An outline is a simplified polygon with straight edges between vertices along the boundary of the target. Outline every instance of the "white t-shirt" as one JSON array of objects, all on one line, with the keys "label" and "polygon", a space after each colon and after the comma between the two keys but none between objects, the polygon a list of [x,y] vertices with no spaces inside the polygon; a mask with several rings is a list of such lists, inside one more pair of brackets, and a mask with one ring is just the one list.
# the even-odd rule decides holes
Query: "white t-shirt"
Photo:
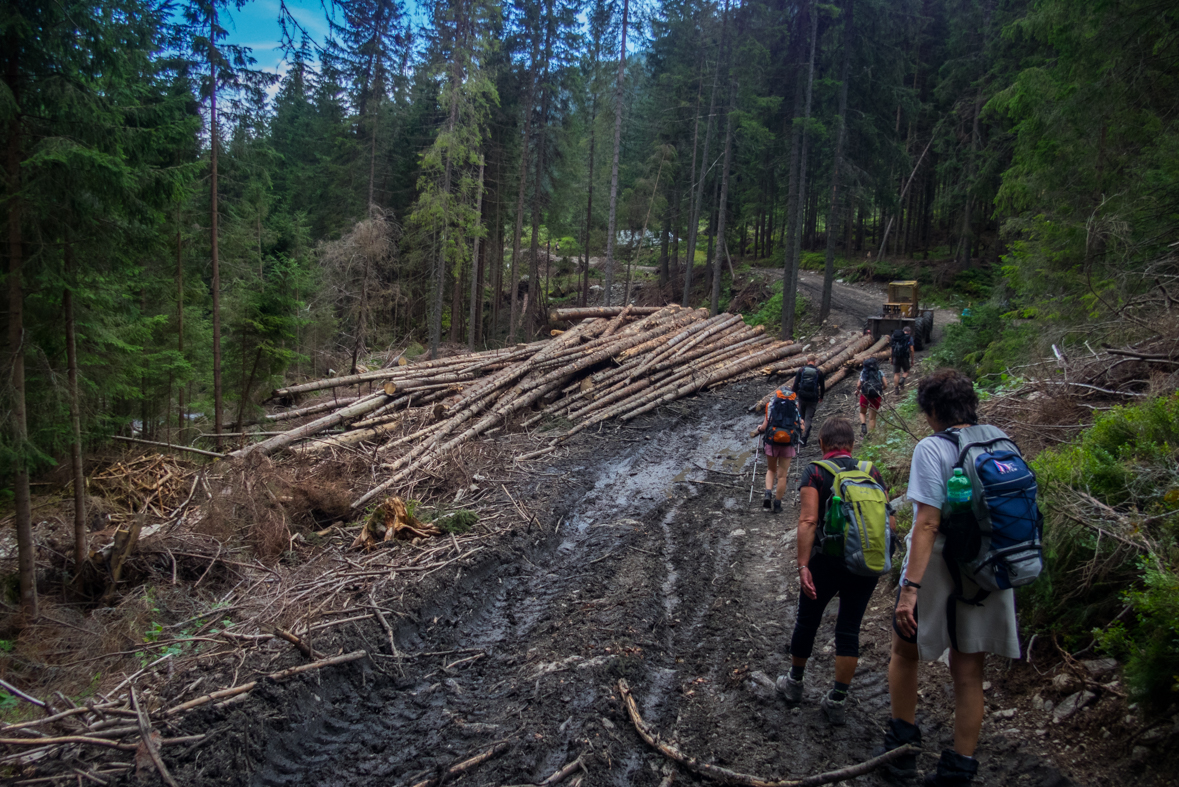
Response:
[{"label": "white t-shirt", "polygon": [[[957,605],[958,641],[963,653],[988,652],[1013,658],[1021,656],[1013,590],[994,592],[979,606]],[[922,660],[936,660],[951,645],[945,604],[954,590],[953,579],[942,555],[945,537],[939,533],[918,592],[918,647]],[[943,438],[931,436],[920,441],[913,451],[907,496],[914,504],[914,523],[917,515],[917,502],[941,508],[945,498],[946,482],[952,475],[959,451],[955,444]],[[901,576],[908,570],[908,558],[912,550],[912,528],[906,539],[906,554]],[[972,597],[978,588],[966,579],[965,596]]]}]

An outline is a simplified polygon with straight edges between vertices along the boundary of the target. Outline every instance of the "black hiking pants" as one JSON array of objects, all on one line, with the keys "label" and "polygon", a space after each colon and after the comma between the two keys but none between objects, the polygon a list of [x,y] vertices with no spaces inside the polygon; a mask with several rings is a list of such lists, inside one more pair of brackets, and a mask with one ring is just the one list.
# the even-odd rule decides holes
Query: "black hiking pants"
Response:
[{"label": "black hiking pants", "polygon": [[798,405],[801,419],[805,422],[805,429],[802,438],[804,442],[808,441],[811,430],[815,413],[819,403],[818,401],[811,401],[799,399]]},{"label": "black hiking pants", "polygon": [[812,555],[809,565],[818,598],[812,600],[800,591],[796,622],[791,640],[790,655],[801,658],[809,658],[812,653],[816,634],[822,621],[824,610],[833,598],[838,595],[839,606],[835,627],[836,656],[859,657],[859,633],[862,620],[879,578],[856,575],[847,570],[843,559],[821,554]]}]

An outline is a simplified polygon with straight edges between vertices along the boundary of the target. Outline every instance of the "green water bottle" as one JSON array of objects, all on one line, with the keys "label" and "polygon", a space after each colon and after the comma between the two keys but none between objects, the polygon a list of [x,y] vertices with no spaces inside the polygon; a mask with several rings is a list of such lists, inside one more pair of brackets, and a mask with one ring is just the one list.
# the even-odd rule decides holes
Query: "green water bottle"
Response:
[{"label": "green water bottle", "polygon": [[826,519],[824,526],[824,537],[822,553],[830,556],[839,557],[844,554],[844,545],[843,541],[847,525],[842,499],[836,493],[832,499],[828,507]]},{"label": "green water bottle", "polygon": [[953,475],[947,480],[946,489],[946,499],[950,513],[968,512],[971,510],[972,488],[970,480],[965,474],[962,468],[955,468]]}]

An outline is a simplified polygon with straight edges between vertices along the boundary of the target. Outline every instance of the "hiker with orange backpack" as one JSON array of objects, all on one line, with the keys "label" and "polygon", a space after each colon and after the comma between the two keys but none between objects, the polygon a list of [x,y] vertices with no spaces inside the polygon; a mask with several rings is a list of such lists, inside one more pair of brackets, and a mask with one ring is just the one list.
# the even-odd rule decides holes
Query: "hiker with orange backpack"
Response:
[{"label": "hiker with orange backpack", "polygon": [[797,395],[785,386],[774,393],[767,404],[765,417],[755,433],[763,435],[764,450],[767,460],[763,508],[781,514],[790,466],[797,453],[804,425],[800,414]]}]

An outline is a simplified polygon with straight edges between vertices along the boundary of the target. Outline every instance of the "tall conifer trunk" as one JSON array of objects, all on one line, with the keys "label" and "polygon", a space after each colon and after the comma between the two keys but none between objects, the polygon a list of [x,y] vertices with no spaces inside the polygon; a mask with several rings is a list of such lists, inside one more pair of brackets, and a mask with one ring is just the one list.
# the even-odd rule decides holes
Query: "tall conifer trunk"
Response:
[{"label": "tall conifer trunk", "polygon": [[80,400],[76,343],[76,325],[73,298],[73,288],[75,284],[75,268],[72,245],[67,241],[65,250],[66,276],[67,282],[63,294],[63,304],[65,315],[67,363],[67,374],[70,402],[71,438],[71,469],[74,503],[74,541],[75,573],[80,570],[88,555],[88,546],[86,520],[85,489],[82,458]]},{"label": "tall conifer trunk", "polygon": [[[471,287],[469,308],[468,349],[473,352],[479,340],[482,302],[481,294],[483,279],[483,267],[480,262],[480,227],[477,226],[473,242],[472,257]],[[482,224],[482,209],[484,182],[485,161],[481,155],[479,165],[479,174],[476,198],[475,216],[480,225]]]},{"label": "tall conifer trunk", "polygon": [[518,295],[520,276],[520,250],[523,226],[523,213],[528,171],[528,150],[531,136],[533,103],[539,55],[539,38],[534,31],[531,63],[529,69],[529,80],[524,107],[524,116],[515,223],[511,264],[510,291],[510,314],[508,338],[510,342],[515,342],[517,338],[520,318],[520,307]]},{"label": "tall conifer trunk", "polygon": [[615,118],[614,141],[607,237],[605,283],[605,305],[612,306],[612,290],[614,278],[614,258],[620,155],[626,56],[626,38],[629,4],[629,0],[623,0],[623,7],[619,63],[615,94]]},{"label": "tall conifer trunk", "polygon": [[11,422],[13,445],[17,454],[13,478],[21,611],[30,619],[38,617],[38,605],[35,581],[35,557],[31,521],[31,499],[28,466],[28,440],[24,361],[25,341],[23,318],[23,270],[22,205],[20,198],[21,131],[19,69],[20,48],[10,41],[6,74],[6,81],[14,108],[9,125],[6,155],[6,167],[9,193],[8,208],[8,339],[10,355],[9,367],[12,390]]},{"label": "tall conifer trunk", "polygon": [[694,265],[699,219],[703,204],[704,185],[709,169],[708,163],[718,87],[723,55],[726,45],[728,10],[729,6],[726,0],[722,18],[722,29],[717,61],[710,100],[710,105],[704,144],[701,158],[699,179],[695,186],[695,195],[689,220],[687,254],[685,270],[683,305],[688,306],[690,302],[692,271]]},{"label": "tall conifer trunk", "polygon": [[838,124],[832,172],[831,191],[826,223],[826,248],[824,280],[819,316],[820,324],[829,317],[835,268],[834,262],[836,238],[837,211],[839,203],[839,191],[846,131],[846,117],[851,54],[854,25],[854,0],[846,0],[844,9],[845,15],[843,37],[843,55],[841,67],[841,82],[838,109]]},{"label": "tall conifer trunk", "polygon": [[788,281],[784,282],[783,299],[782,339],[792,338],[795,330],[795,310],[803,226],[803,208],[806,197],[806,177],[809,135],[808,130],[812,105],[814,70],[818,15],[816,4],[812,1],[809,5],[810,23],[809,50],[803,119],[802,127],[798,129],[800,153],[796,178],[793,210],[789,220],[789,242],[787,246],[787,275]]},{"label": "tall conifer trunk", "polygon": [[727,250],[725,240],[727,205],[732,149],[733,125],[737,88],[737,81],[733,79],[730,86],[729,109],[727,113],[726,126],[725,148],[719,199],[718,198],[717,240],[713,265],[713,275],[710,312],[713,317],[718,313],[721,277],[723,268],[723,257]]},{"label": "tall conifer trunk", "polygon": [[214,6],[210,13],[209,63],[210,67],[210,146],[211,164],[210,193],[212,292],[213,370],[214,392],[214,419],[215,451],[223,451],[222,389],[219,254],[218,223],[218,145],[217,122],[217,71],[215,47],[216,10]]}]

